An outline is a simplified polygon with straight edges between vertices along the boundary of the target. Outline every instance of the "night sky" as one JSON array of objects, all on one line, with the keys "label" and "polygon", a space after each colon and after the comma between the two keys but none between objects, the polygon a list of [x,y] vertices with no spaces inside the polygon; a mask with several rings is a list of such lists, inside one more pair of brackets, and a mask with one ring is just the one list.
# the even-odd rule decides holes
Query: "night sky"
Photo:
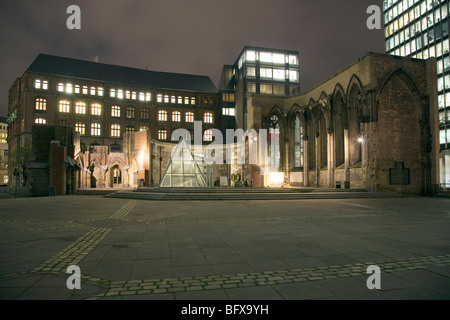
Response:
[{"label": "night sky", "polygon": [[[323,81],[370,51],[384,52],[384,30],[370,30],[365,26],[369,15],[365,12],[370,5],[382,5],[382,0],[88,0],[0,0],[0,116],[7,116],[8,91],[15,79],[21,76],[39,53],[43,53],[93,61],[97,57],[99,62],[144,69],[147,65],[150,70],[205,75],[210,77],[217,87],[223,64],[233,64],[244,45],[295,50],[300,52],[300,72],[301,90],[305,91]],[[81,30],[69,30],[65,25],[70,15],[66,13],[67,7],[73,4],[81,7]]]}]

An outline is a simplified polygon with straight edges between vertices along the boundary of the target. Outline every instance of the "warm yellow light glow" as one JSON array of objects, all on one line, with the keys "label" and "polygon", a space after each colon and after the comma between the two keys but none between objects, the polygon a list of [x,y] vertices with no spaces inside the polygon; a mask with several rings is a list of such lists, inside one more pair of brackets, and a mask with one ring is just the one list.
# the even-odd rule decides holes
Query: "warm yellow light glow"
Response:
[{"label": "warm yellow light glow", "polygon": [[268,181],[269,188],[270,187],[281,187],[283,186],[284,178],[284,173],[282,172],[269,172]]}]

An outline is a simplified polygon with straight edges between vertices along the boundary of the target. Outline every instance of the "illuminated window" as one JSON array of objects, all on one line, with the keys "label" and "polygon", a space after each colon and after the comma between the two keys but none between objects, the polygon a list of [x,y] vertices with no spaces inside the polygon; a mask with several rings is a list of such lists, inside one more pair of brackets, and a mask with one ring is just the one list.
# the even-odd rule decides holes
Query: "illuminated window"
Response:
[{"label": "illuminated window", "polygon": [[191,97],[191,105],[196,105],[196,98],[195,97]]},{"label": "illuminated window", "polygon": [[148,131],[149,129],[149,127],[145,126],[141,126],[139,131]]},{"label": "illuminated window", "polygon": [[118,124],[112,124],[111,127],[111,137],[120,137],[120,125]]},{"label": "illuminated window", "polygon": [[97,123],[92,123],[91,126],[91,135],[94,136],[100,136],[101,134],[101,124]]},{"label": "illuminated window", "polygon": [[146,101],[151,101],[151,93],[146,93]]},{"label": "illuminated window", "polygon": [[90,95],[96,95],[96,88],[95,87],[91,87],[90,90]]},{"label": "illuminated window", "polygon": [[86,114],[86,104],[82,102],[76,102],[75,107],[75,113],[78,114]]},{"label": "illuminated window", "polygon": [[73,85],[69,83],[67,85],[66,83],[66,88],[65,92],[70,94],[73,93]]},{"label": "illuminated window", "polygon": [[76,94],[80,94],[80,85],[75,85],[74,89],[75,87],[74,91]]},{"label": "illuminated window", "polygon": [[80,133],[80,135],[85,135],[85,124],[82,122],[77,122],[75,125],[75,131]]},{"label": "illuminated window", "polygon": [[110,89],[110,97],[116,97],[116,90],[114,89]]},{"label": "illuminated window", "polygon": [[256,84],[254,83],[247,83],[247,92],[250,93],[256,93]]},{"label": "illuminated window", "polygon": [[98,97],[99,96],[103,96],[104,94],[104,89],[102,87],[98,87],[97,90]]},{"label": "illuminated window", "polygon": [[298,65],[298,57],[295,55],[289,55],[289,64]]},{"label": "illuminated window", "polygon": [[84,95],[88,94],[88,87],[87,86],[83,86],[82,90],[82,94],[86,94]]},{"label": "illuminated window", "polygon": [[184,104],[187,105],[189,104],[189,97],[184,97]]},{"label": "illuminated window", "polygon": [[254,67],[249,67],[251,66],[247,67],[247,76],[251,77],[255,77],[256,75],[256,68]]},{"label": "illuminated window", "polygon": [[35,120],[35,124],[46,124],[46,119],[40,118],[36,118]]},{"label": "illuminated window", "polygon": [[204,116],[204,123],[212,124],[213,122],[213,114],[208,112],[209,113],[205,113]]},{"label": "illuminated window", "polygon": [[57,90],[60,92],[64,92],[64,84],[62,83],[58,83]]},{"label": "illuminated window", "polygon": [[36,79],[35,82],[35,88],[37,89],[41,89],[41,80]]},{"label": "illuminated window", "polygon": [[122,99],[124,98],[124,95],[123,90],[118,90],[117,93],[117,98]]},{"label": "illuminated window", "polygon": [[37,98],[36,100],[35,109],[38,110],[46,110],[46,99],[41,98]]},{"label": "illuminated window", "polygon": [[180,96],[178,96],[177,104],[178,102],[178,104],[182,104],[183,102],[183,98]]},{"label": "illuminated window", "polygon": [[273,86],[270,84],[261,84],[260,87],[260,93],[263,94],[272,94],[273,92]]},{"label": "illuminated window", "polygon": [[131,99],[131,92],[127,90],[125,94],[126,99]]},{"label": "illuminated window", "polygon": [[285,95],[285,87],[281,85],[274,85],[273,88],[273,94],[276,95]]},{"label": "illuminated window", "polygon": [[129,107],[128,106],[127,111],[126,117],[129,119],[134,119],[135,117],[135,108],[133,107]]},{"label": "illuminated window", "polygon": [[158,121],[167,121],[167,111],[163,110],[159,110],[158,113]]},{"label": "illuminated window", "polygon": [[139,95],[139,100],[141,101],[145,101],[145,96],[143,92],[140,92]]},{"label": "illuminated window", "polygon": [[162,94],[158,94],[157,97],[157,101],[158,103],[162,103],[163,99],[163,95]]},{"label": "illuminated window", "polygon": [[137,98],[137,93],[136,92],[132,92],[131,98],[133,99],[131,100],[136,100]]},{"label": "illuminated window", "polygon": [[121,115],[121,108],[118,106],[112,106],[111,109],[111,116],[114,117],[120,117]]},{"label": "illuminated window", "polygon": [[290,70],[289,73],[289,80],[295,82],[299,81],[298,80],[298,72],[293,70]]},{"label": "illuminated window", "polygon": [[286,55],[282,54],[273,53],[272,60],[273,58],[273,63],[278,64],[285,64],[286,62],[285,56]]},{"label": "illuminated window", "polygon": [[246,60],[249,61],[255,61],[256,59],[256,52],[254,51],[249,50],[247,51],[246,52]]},{"label": "illuminated window", "polygon": [[176,96],[171,96],[171,103],[174,104],[176,103]]},{"label": "illuminated window", "polygon": [[43,84],[43,87],[41,87],[45,90],[48,90],[48,81],[46,81],[44,80],[42,84]]},{"label": "illuminated window", "polygon": [[272,63],[272,53],[266,52],[260,52],[260,60],[261,62]]},{"label": "illuminated window", "polygon": [[59,112],[64,113],[69,113],[70,111],[70,102],[66,100],[63,100],[59,101]]},{"label": "illuminated window", "polygon": [[164,97],[164,103],[169,103],[169,97],[170,96],[166,95]]},{"label": "illuminated window", "polygon": [[135,127],[132,125],[128,125],[126,128],[126,132],[128,133],[132,133],[135,132]]},{"label": "illuminated window", "polygon": [[175,111],[173,112],[172,113],[172,121],[175,122],[181,122],[181,113],[179,111]]},{"label": "illuminated window", "polygon": [[142,108],[140,112],[140,118],[143,120],[148,120],[149,118],[149,112],[147,108]]},{"label": "illuminated window", "polygon": [[101,116],[102,112],[102,106],[99,104],[95,104],[95,103],[91,105],[91,115],[100,116]]},{"label": "illuminated window", "polygon": [[213,135],[212,131],[208,129],[208,131],[207,129],[204,133],[204,141],[209,142],[213,141]]},{"label": "illuminated window", "polygon": [[260,77],[263,78],[271,78],[273,77],[272,70],[271,68],[260,68]]},{"label": "illuminated window", "polygon": [[235,109],[233,108],[222,108],[222,114],[226,116],[235,116]]},{"label": "illuminated window", "polygon": [[167,140],[167,130],[161,129],[159,130],[158,131],[158,139],[161,140]]},{"label": "illuminated window", "polygon": [[286,76],[286,71],[283,69],[274,69],[273,72],[273,78],[276,80],[285,80]]},{"label": "illuminated window", "polygon": [[222,96],[222,101],[225,102],[235,102],[235,95],[232,93],[223,93]]},{"label": "illuminated window", "polygon": [[194,122],[194,113],[192,112],[186,112],[185,117],[185,122],[192,123]]}]

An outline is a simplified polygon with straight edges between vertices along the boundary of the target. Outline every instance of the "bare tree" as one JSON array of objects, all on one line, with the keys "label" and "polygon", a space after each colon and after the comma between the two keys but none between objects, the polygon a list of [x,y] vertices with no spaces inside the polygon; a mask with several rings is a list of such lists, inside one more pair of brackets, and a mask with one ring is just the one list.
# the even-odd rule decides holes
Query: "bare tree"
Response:
[{"label": "bare tree", "polygon": [[13,151],[9,156],[9,164],[12,169],[13,167],[16,175],[21,175],[23,179],[22,182],[22,186],[26,186],[28,178],[28,171],[27,167],[33,161],[33,156],[31,148],[27,148],[23,147],[24,148],[18,148]]}]

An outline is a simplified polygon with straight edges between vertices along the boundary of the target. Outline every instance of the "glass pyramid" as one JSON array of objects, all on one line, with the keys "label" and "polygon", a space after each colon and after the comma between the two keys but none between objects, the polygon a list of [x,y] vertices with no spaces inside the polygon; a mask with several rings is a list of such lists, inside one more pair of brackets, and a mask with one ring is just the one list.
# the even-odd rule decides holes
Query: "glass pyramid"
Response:
[{"label": "glass pyramid", "polygon": [[175,188],[180,187],[205,187],[212,186],[213,180],[213,162],[205,162],[202,157],[194,156],[191,152],[189,147],[185,141],[181,140],[172,153],[172,158],[159,187],[171,187]]}]

